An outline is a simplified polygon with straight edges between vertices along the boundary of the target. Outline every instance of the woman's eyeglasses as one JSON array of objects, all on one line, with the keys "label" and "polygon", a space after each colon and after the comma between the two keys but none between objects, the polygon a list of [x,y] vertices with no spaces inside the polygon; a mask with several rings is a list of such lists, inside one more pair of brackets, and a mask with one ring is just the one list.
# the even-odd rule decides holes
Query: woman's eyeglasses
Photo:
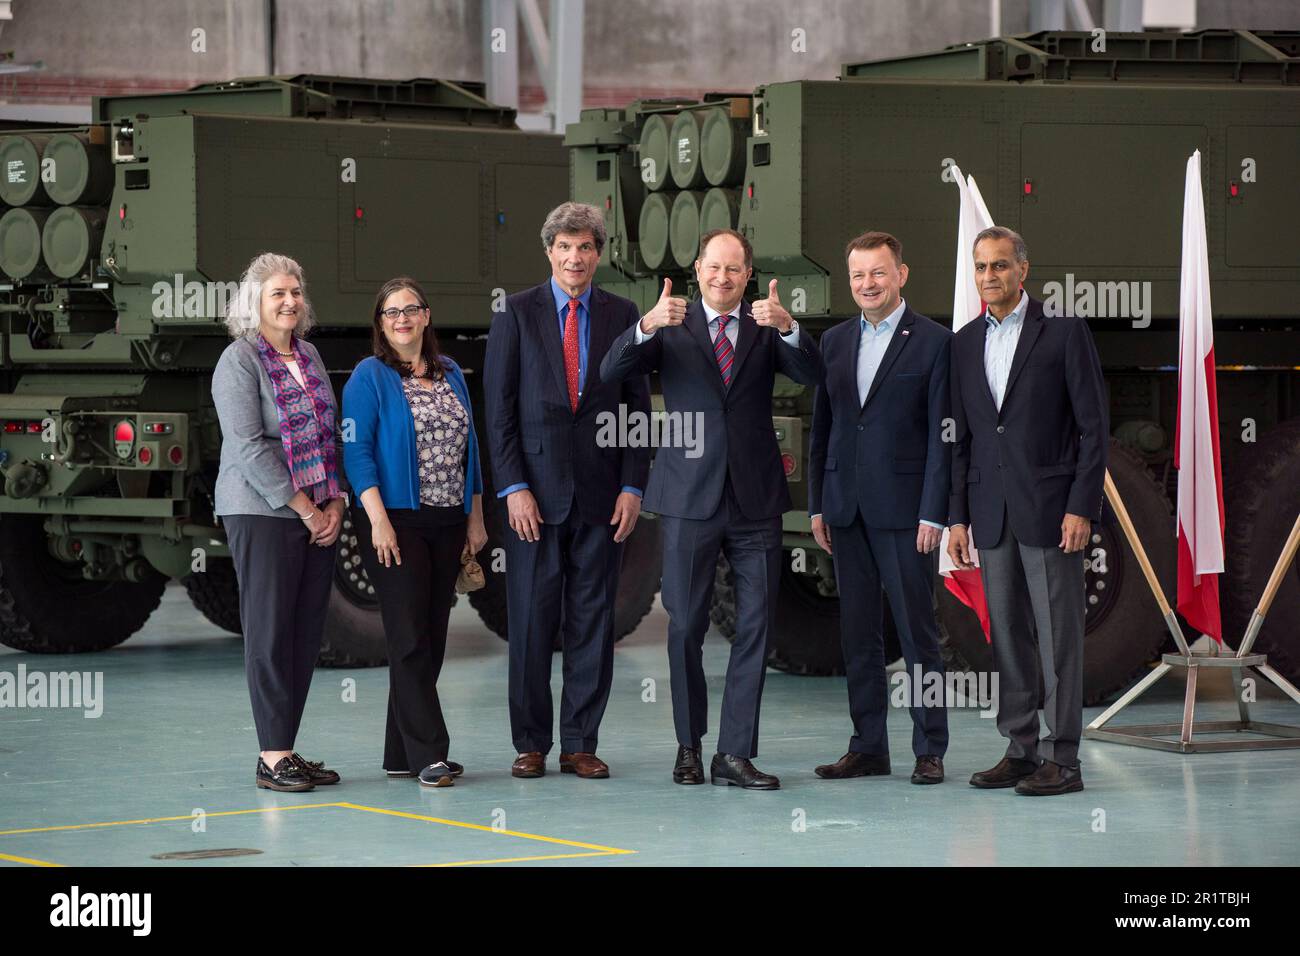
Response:
[{"label": "woman's eyeglasses", "polygon": [[381,311],[381,315],[387,319],[391,320],[395,320],[400,316],[404,316],[407,318],[414,318],[420,314],[426,307],[421,305],[409,305],[403,309],[391,308],[385,309]]}]

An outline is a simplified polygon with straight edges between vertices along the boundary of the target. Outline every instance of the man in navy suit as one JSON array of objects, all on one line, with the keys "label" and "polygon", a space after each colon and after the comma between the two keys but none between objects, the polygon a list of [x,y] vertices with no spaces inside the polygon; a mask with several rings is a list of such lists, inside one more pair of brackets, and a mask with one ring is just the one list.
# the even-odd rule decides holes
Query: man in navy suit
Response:
[{"label": "man in navy suit", "polygon": [[[1084,789],[1077,751],[1082,730],[1082,677],[1085,606],[1083,549],[1101,515],[1109,436],[1106,392],[1099,357],[1086,321],[1073,315],[1045,317],[1042,304],[1022,291],[1029,265],[1024,239],[1008,228],[991,226],[977,235],[973,248],[975,280],[987,310],[954,336],[950,384],[956,440],[953,448],[949,553],[958,568],[972,568],[970,547],[977,547],[989,614],[994,662],[999,675],[998,730],[1009,742],[1005,757],[991,769],[973,775],[970,783],[979,788],[1013,787],[1023,795],[1056,795]],[[1038,676],[1040,661],[1044,688],[1043,710],[1049,733],[1039,741]]]},{"label": "man in navy suit", "polygon": [[862,314],[823,333],[821,344],[827,368],[826,383],[817,390],[810,448],[810,510],[815,540],[833,557],[841,611],[841,636],[854,732],[847,753],[835,763],[814,768],[818,775],[829,780],[891,773],[886,726],[888,703],[883,634],[883,594],[887,594],[902,648],[912,695],[914,784],[942,783],[948,732],[945,707],[919,704],[922,681],[944,680],[938,630],[933,608],[934,569],[931,554],[938,547],[947,515],[951,455],[943,433],[949,413],[949,361],[952,333],[909,307],[900,294],[908,276],[899,241],[887,232],[868,232],[848,242],[846,253],[851,290]]},{"label": "man in navy suit", "polygon": [[551,212],[542,228],[542,240],[553,270],[549,281],[507,298],[505,311],[494,317],[489,334],[484,377],[487,427],[493,484],[507,505],[511,532],[505,539],[509,653],[509,712],[517,758],[511,770],[515,777],[541,777],[553,742],[550,679],[554,641],[563,619],[564,682],[560,718],[560,770],[586,778],[608,778],[609,767],[595,755],[598,729],[611,689],[613,658],[613,617],[622,544],[636,524],[649,467],[649,448],[602,447],[596,437],[606,416],[649,415],[648,383],[643,375],[628,376],[620,383],[603,379],[597,370],[612,342],[641,317],[634,303],[594,287],[593,278],[606,238],[602,214],[593,206],[566,202]]},{"label": "man in navy suit", "polygon": [[707,728],[707,697],[702,652],[719,553],[725,553],[736,580],[737,627],[727,672],[717,746],[710,770],[712,784],[777,790],[780,780],[757,770],[749,759],[757,754],[759,715],[768,640],[780,574],[782,513],[792,507],[770,411],[776,372],[809,386],[820,384],[824,371],[817,346],[780,304],[776,279],[769,283],[769,297],[750,306],[743,295],[752,271],[752,249],[746,237],[733,230],[714,230],[702,236],[695,269],[702,299],[689,305],[672,295],[669,279],[656,306],[611,347],[600,370],[607,381],[658,370],[667,413],[700,416],[704,430],[698,444],[670,440],[657,449],[644,506],[661,517],[664,542],[662,600],[670,618],[668,645],[675,726],[679,747],[672,779],[679,784],[702,784],[701,739]]}]

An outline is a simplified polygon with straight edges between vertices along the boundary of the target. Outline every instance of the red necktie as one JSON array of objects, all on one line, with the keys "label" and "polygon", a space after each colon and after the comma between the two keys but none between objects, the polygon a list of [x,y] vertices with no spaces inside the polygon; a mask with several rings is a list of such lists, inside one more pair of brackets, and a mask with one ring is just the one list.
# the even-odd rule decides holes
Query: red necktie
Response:
[{"label": "red necktie", "polygon": [[579,398],[579,367],[580,359],[578,319],[579,299],[570,298],[564,333],[564,353],[566,376],[571,410],[576,412]]},{"label": "red necktie", "polygon": [[714,342],[714,348],[724,386],[729,386],[734,358],[733,349],[725,330],[731,315],[719,315],[718,319],[719,325],[717,336]]}]

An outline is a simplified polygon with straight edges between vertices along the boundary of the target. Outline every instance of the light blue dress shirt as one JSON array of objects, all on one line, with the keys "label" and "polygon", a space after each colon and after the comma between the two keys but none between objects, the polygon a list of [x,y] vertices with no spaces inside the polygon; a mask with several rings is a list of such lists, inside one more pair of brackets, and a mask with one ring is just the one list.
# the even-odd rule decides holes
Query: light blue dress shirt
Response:
[{"label": "light blue dress shirt", "polygon": [[1020,301],[1014,309],[1000,322],[986,310],[983,317],[988,326],[985,339],[984,360],[987,383],[999,412],[1003,403],[1011,367],[1022,329],[1028,298],[1023,289]]},{"label": "light blue dress shirt", "polygon": [[[588,369],[590,334],[589,306],[593,287],[589,286],[578,298],[579,303],[578,314],[579,367],[578,384],[580,397],[585,384],[585,375]],[[550,280],[550,287],[554,297],[557,312],[560,341],[564,341],[565,329],[569,308],[570,295],[560,287],[553,276]],[[504,497],[509,494],[529,487],[528,482],[521,482],[507,487],[498,493],[497,497]],[[641,489],[625,486],[621,491],[630,492],[640,497],[644,494]]]}]

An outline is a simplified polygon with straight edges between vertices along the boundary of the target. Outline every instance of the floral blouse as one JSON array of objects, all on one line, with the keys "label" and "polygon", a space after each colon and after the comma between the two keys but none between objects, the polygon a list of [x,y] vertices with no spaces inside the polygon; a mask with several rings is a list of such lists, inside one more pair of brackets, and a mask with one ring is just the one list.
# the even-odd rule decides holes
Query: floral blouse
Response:
[{"label": "floral blouse", "polygon": [[414,420],[421,504],[435,506],[464,506],[464,465],[469,429],[468,416],[445,377],[434,380],[431,390],[419,385],[412,376],[403,379],[404,392]]}]

